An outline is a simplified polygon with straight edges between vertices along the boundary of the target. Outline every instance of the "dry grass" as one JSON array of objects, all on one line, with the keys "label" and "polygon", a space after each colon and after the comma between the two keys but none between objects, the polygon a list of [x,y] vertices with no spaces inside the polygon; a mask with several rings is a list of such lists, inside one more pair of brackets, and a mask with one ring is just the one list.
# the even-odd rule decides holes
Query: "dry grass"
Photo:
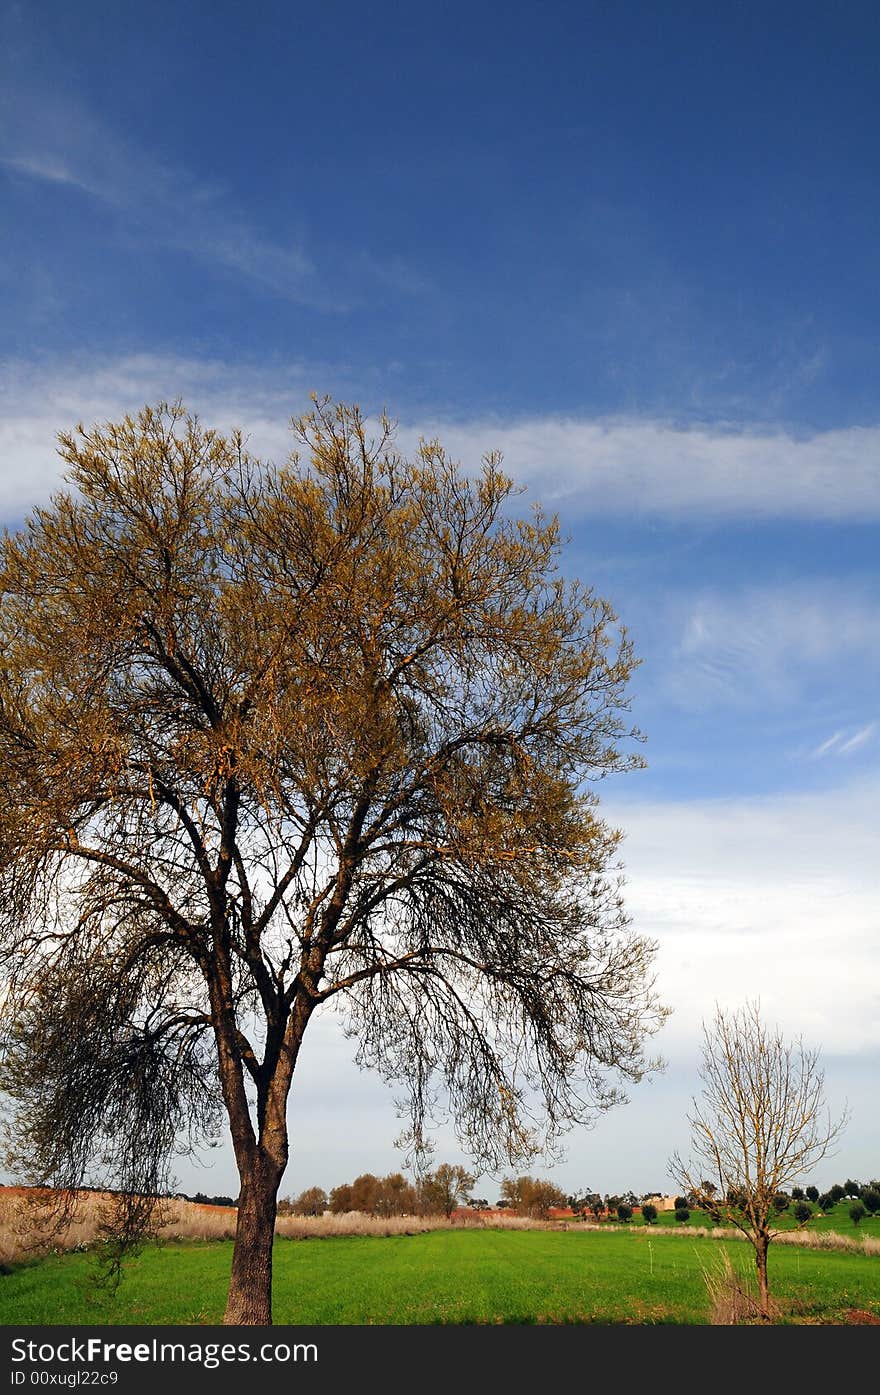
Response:
[{"label": "dry grass", "polygon": [[[0,1262],[5,1263],[47,1253],[84,1248],[96,1241],[111,1196],[93,1192],[80,1193],[73,1201],[68,1214],[59,1219],[52,1206],[52,1195],[33,1189],[0,1186]],[[511,1230],[555,1228],[551,1223],[494,1213],[484,1221],[477,1212],[452,1218],[428,1216],[375,1217],[356,1212],[314,1217],[279,1216],[275,1232],[281,1237],[294,1240],[358,1235],[371,1236],[411,1235],[440,1229],[483,1228],[487,1226]],[[204,1241],[228,1240],[235,1237],[236,1209],[176,1200],[163,1200],[159,1205],[156,1234],[159,1238]]]},{"label": "dry grass", "polygon": [[710,1322],[714,1325],[734,1325],[757,1322],[761,1317],[758,1303],[747,1281],[735,1270],[727,1250],[722,1250],[719,1257],[719,1264],[712,1266],[701,1266],[710,1304]]},{"label": "dry grass", "polygon": [[540,1222],[515,1216],[501,1217],[495,1215],[484,1221],[477,1212],[467,1216],[457,1214],[453,1219],[437,1216],[401,1216],[384,1218],[371,1216],[360,1212],[349,1212],[338,1215],[326,1214],[318,1217],[282,1217],[276,1221],[276,1233],[283,1238],[301,1239],[359,1235],[370,1236],[383,1236],[416,1234],[439,1230],[471,1228],[499,1228],[513,1230],[523,1230],[548,1228]]},{"label": "dry grass", "polygon": [[[38,1189],[0,1187],[0,1263],[47,1253],[88,1247],[97,1239],[113,1199],[108,1193],[84,1192],[71,1199],[69,1206],[59,1213],[52,1194]],[[203,1205],[184,1201],[162,1200],[156,1216],[157,1234],[164,1238],[185,1238],[205,1241],[233,1238],[237,1213],[234,1209]]]}]

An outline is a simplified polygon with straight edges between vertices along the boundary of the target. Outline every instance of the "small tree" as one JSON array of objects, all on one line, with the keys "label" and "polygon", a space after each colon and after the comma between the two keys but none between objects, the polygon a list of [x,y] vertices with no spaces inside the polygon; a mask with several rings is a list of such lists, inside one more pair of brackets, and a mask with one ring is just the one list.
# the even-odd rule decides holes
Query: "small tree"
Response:
[{"label": "small tree", "polygon": [[605,1210],[605,1205],[601,1196],[597,1193],[592,1196],[589,1203],[589,1210],[597,1221],[602,1216]]},{"label": "small tree", "polygon": [[504,1179],[502,1183],[502,1195],[517,1214],[534,1218],[546,1218],[551,1208],[567,1206],[567,1200],[563,1190],[549,1180],[523,1176],[515,1179]]},{"label": "small tree", "polygon": [[805,1224],[812,1216],[812,1207],[804,1200],[796,1201],[792,1209],[792,1213],[797,1222],[801,1225]]},{"label": "small tree", "polygon": [[373,1215],[378,1214],[378,1202],[381,1185],[379,1178],[372,1174],[361,1174],[351,1185],[349,1199],[351,1210]]},{"label": "small tree", "polygon": [[620,1203],[617,1208],[617,1216],[620,1221],[626,1223],[631,1220],[633,1213],[632,1207],[626,1203]]},{"label": "small tree", "polygon": [[826,1193],[818,1198],[818,1205],[823,1214],[827,1214],[835,1207],[835,1201],[833,1197],[830,1193]]},{"label": "small tree", "polygon": [[819,1199],[820,1194],[818,1188],[813,1185],[811,1185],[806,1188],[806,1199],[815,1204]]},{"label": "small tree", "polygon": [[375,1205],[375,1213],[383,1217],[409,1215],[415,1214],[419,1207],[419,1198],[416,1190],[403,1174],[398,1172],[389,1174],[379,1180]]},{"label": "small tree", "polygon": [[590,1209],[591,1204],[596,1194],[592,1191],[588,1189],[583,1191],[574,1193],[567,1197],[567,1203],[573,1212],[586,1216]]},{"label": "small tree", "polygon": [[866,1214],[866,1209],[861,1201],[854,1201],[848,1209],[848,1213],[855,1226],[857,1227]]},{"label": "small tree", "polygon": [[688,1222],[690,1218],[690,1210],[685,1206],[676,1206],[674,1214],[676,1222],[684,1224]]},{"label": "small tree", "polygon": [[299,1216],[315,1216],[322,1215],[328,1206],[328,1197],[323,1188],[315,1186],[304,1190],[297,1198],[292,1206],[292,1213]]},{"label": "small tree", "polygon": [[860,1197],[862,1188],[860,1183],[853,1179],[847,1179],[843,1185],[843,1189],[845,1196],[854,1200]]},{"label": "small tree", "polygon": [[656,1222],[658,1212],[656,1206],[651,1203],[644,1203],[641,1208],[642,1217],[646,1224],[650,1225]]},{"label": "small tree", "polygon": [[869,1214],[873,1215],[880,1211],[880,1192],[872,1188],[865,1188],[862,1193],[861,1200],[866,1209]]},{"label": "small tree", "polygon": [[429,1214],[442,1214],[449,1217],[460,1203],[465,1200],[470,1189],[474,1184],[476,1178],[462,1166],[443,1163],[419,1180],[418,1193],[421,1206]]},{"label": "small tree", "polygon": [[834,1123],[824,1105],[824,1078],[818,1064],[818,1052],[785,1042],[779,1030],[765,1026],[757,1003],[730,1014],[719,1008],[704,1033],[700,1078],[704,1087],[690,1114],[692,1161],[685,1162],[676,1154],[670,1167],[673,1176],[696,1195],[703,1205],[699,1182],[705,1172],[713,1172],[725,1203],[714,1202],[726,1220],[742,1232],[754,1247],[761,1316],[768,1321],[771,1315],[767,1266],[768,1248],[776,1234],[771,1225],[775,1197],[799,1175],[826,1156],[845,1125],[846,1114]]},{"label": "small tree", "polygon": [[847,1193],[842,1185],[838,1184],[834,1184],[829,1190],[830,1195],[834,1204],[835,1204],[844,1199]]},{"label": "small tree", "polygon": [[802,1188],[798,1187],[793,1187],[791,1191],[791,1200],[796,1202],[804,1200],[805,1194]]}]

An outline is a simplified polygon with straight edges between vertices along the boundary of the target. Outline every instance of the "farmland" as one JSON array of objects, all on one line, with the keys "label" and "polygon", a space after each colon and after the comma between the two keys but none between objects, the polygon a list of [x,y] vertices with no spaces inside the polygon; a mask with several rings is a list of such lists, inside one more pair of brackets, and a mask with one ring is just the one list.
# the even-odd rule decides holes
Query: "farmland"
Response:
[{"label": "farmland", "polygon": [[[637,1228],[608,1227],[598,1230],[548,1230],[440,1229],[429,1233],[381,1237],[355,1236],[309,1241],[275,1241],[275,1321],[280,1324],[565,1324],[580,1323],[695,1324],[710,1321],[704,1270],[715,1265],[726,1249],[738,1274],[751,1280],[751,1249],[742,1242],[717,1240],[695,1233],[676,1235]],[[61,1254],[14,1266],[0,1280],[0,1320],[7,1324],[201,1324],[221,1321],[232,1256],[229,1241],[152,1244],[130,1263],[115,1297],[94,1287],[94,1257],[88,1253]],[[880,1257],[867,1251],[845,1251],[780,1243],[772,1248],[771,1275],[782,1321],[813,1323],[880,1321]]]}]

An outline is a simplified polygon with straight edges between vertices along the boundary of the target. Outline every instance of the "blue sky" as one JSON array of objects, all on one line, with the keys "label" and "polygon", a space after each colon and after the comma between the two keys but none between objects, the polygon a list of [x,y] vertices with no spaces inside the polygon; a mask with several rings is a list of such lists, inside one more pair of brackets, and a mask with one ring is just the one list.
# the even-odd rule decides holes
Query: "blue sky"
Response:
[{"label": "blue sky", "polygon": [[[0,515],[11,527],[56,484],[55,431],[179,394],[212,425],[243,424],[256,451],[282,458],[287,416],[307,407],[309,391],[329,392],[398,418],[403,445],[436,432],[468,466],[494,446],[529,494],[558,510],[569,540],[565,564],[614,601],[644,661],[633,686],[634,718],[647,734],[648,770],[604,786],[607,811],[625,828],[630,907],[640,927],[660,940],[660,986],[675,1011],[659,1045],[671,1069],[572,1146],[554,1175],[566,1185],[651,1187],[681,1142],[701,1015],[759,993],[769,1014],[826,1049],[832,1103],[854,1108],[840,1166],[856,1174],[880,1174],[880,1135],[870,1091],[879,1063],[877,810],[880,787],[880,578],[877,563],[880,475],[877,77],[880,11],[867,4],[343,4],[257,3],[6,5],[0,0]],[[321,1025],[297,1086],[291,1188],[394,1166],[397,1124],[386,1093],[346,1064],[349,1049]],[[226,1153],[191,1184],[228,1191],[233,1177]],[[358,1147],[340,1141],[339,1114],[358,1119]]]}]

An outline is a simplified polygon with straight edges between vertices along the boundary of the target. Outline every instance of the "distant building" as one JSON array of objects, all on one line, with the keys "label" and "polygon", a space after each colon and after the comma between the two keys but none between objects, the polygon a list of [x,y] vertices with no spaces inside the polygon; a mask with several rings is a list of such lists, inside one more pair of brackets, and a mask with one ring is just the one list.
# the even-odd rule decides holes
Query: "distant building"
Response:
[{"label": "distant building", "polygon": [[658,1211],[673,1211],[675,1208],[675,1197],[655,1194],[644,1197],[644,1202],[648,1202],[655,1206]]}]

